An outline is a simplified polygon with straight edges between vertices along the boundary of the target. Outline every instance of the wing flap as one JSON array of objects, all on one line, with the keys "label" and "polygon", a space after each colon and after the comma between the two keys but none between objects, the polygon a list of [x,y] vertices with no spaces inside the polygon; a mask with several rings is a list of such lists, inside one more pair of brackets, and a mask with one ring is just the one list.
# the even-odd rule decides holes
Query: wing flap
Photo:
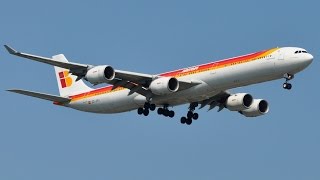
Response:
[{"label": "wing flap", "polygon": [[66,103],[70,102],[71,99],[59,96],[48,94],[42,93],[31,91],[24,90],[18,89],[11,89],[7,90],[7,91],[16,93],[28,96],[35,97],[37,98],[46,100],[60,103]]},{"label": "wing flap", "polygon": [[115,77],[122,80],[129,81],[139,84],[144,85],[151,82],[155,77],[155,76],[148,74],[138,73],[136,72],[132,72],[120,70],[115,70]]}]

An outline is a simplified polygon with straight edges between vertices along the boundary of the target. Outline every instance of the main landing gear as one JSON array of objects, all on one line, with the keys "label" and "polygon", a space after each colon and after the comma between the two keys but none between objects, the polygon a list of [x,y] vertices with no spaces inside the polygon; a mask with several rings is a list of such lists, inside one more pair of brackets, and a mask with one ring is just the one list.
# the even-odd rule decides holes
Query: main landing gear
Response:
[{"label": "main landing gear", "polygon": [[[197,120],[199,118],[199,114],[195,112],[195,108],[198,107],[198,102],[193,102],[195,103],[190,103],[186,117],[181,117],[181,118],[180,122],[183,124],[191,125],[193,121],[193,120]],[[156,105],[149,102],[146,102],[143,107],[138,108],[137,112],[140,115],[148,116],[150,111],[154,111],[156,109]],[[157,112],[159,115],[163,115],[163,116],[172,118],[175,116],[175,112],[171,110],[168,109],[169,104],[168,106],[167,104],[162,107],[158,108]]]},{"label": "main landing gear", "polygon": [[196,101],[195,103],[191,103],[189,107],[189,110],[187,114],[187,117],[181,117],[181,120],[180,120],[182,124],[184,124],[191,125],[193,120],[197,120],[199,117],[198,113],[196,113],[194,112],[196,107],[198,106],[198,104]]},{"label": "main landing gear", "polygon": [[292,84],[288,82],[294,78],[294,76],[295,75],[286,73],[284,76],[285,80],[286,79],[285,83],[283,83],[283,88],[289,90],[292,88]]},{"label": "main landing gear", "polygon": [[171,110],[168,110],[168,105],[164,105],[164,107],[162,108],[158,108],[158,110],[157,111],[159,115],[164,115],[162,116],[173,118],[175,114],[175,112]]},{"label": "main landing gear", "polygon": [[[154,111],[156,109],[156,105],[154,104],[152,104],[148,102],[146,102],[143,107],[138,108],[137,112],[138,112],[139,115],[143,115],[142,114],[145,116],[148,116],[150,111]],[[164,107],[162,108],[158,108],[157,112],[158,112],[159,115],[164,115],[162,116],[173,118],[175,114],[175,112],[171,110],[168,110],[168,105],[164,105]]]},{"label": "main landing gear", "polygon": [[147,116],[149,115],[149,110],[154,111],[156,109],[156,105],[155,104],[151,104],[148,102],[145,103],[143,109],[142,107],[138,108],[137,113],[138,111],[139,116],[140,115],[144,114],[142,115]]}]

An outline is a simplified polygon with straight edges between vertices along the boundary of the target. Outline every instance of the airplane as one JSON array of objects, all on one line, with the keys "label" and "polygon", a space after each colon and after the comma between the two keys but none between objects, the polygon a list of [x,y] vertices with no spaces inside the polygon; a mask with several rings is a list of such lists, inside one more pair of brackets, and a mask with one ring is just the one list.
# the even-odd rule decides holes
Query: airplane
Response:
[{"label": "airplane", "polygon": [[[248,93],[237,93],[233,94],[228,91],[231,89],[283,78],[284,78],[283,88],[289,90],[292,88],[292,84],[288,82],[293,79],[295,74],[301,71],[311,64],[313,60],[313,56],[304,49],[297,47],[278,47],[236,57],[221,60],[163,73],[159,74],[147,74],[114,69],[111,65],[93,65],[76,63],[68,61],[63,54],[56,55],[51,58],[45,57],[19,52],[7,45],[4,45],[7,51],[13,55],[29,59],[54,66],[60,94],[60,96],[19,89],[9,89],[8,91],[38,98],[51,101],[56,105],[67,107],[82,111],[96,113],[105,113],[105,114],[126,112],[136,110],[139,115],[148,116],[150,111],[156,111],[160,115],[171,118],[175,116],[175,112],[169,108],[189,103],[189,107],[186,116],[181,117],[180,122],[183,124],[191,125],[193,121],[199,119],[199,114],[195,112],[197,107],[200,109],[209,106],[208,111],[216,107],[220,110],[226,109],[237,112],[247,117],[255,117],[267,114],[269,111],[269,105],[267,101],[263,99],[254,99],[252,95]],[[105,83],[110,85],[93,89],[93,86]],[[89,87],[90,84],[94,85]]]}]

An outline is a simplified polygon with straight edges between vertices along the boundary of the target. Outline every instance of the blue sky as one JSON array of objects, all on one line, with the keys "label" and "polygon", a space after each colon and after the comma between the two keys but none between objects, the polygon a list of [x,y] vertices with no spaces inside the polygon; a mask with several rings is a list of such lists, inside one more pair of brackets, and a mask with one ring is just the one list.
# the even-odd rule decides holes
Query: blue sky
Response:
[{"label": "blue sky", "polygon": [[13,1],[2,1],[0,8],[1,30],[1,44],[9,44],[21,51],[49,57],[63,52],[70,61],[92,64],[108,64],[118,69],[154,74],[279,46],[293,46],[304,47],[314,55],[315,59],[310,67],[295,77],[292,91],[282,90],[283,79],[236,89],[232,92],[247,92],[258,98],[263,98],[269,101],[271,108],[268,115],[252,119],[225,110],[221,112],[200,110],[200,120],[189,126],[179,124],[179,117],[186,114],[187,106],[175,107],[176,116],[173,120],[153,114],[145,118],[133,112],[111,115],[90,114],[56,106],[48,102],[10,93],[3,90],[11,88],[21,88],[54,94],[58,94],[57,86],[52,67],[8,55],[3,47],[0,51],[1,74],[0,96],[2,101],[0,127],[0,179],[16,180],[59,179],[155,179],[200,179],[204,180],[219,179],[231,180],[240,179],[320,179],[320,173],[320,140],[318,104],[320,87],[318,82],[320,27],[318,21],[320,5],[318,1],[222,1],[139,1],[40,1],[32,0],[19,2]]}]

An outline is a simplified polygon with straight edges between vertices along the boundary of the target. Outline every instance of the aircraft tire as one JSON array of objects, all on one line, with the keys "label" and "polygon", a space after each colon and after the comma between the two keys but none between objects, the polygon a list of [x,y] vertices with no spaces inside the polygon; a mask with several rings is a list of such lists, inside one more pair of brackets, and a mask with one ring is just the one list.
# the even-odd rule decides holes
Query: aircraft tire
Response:
[{"label": "aircraft tire", "polygon": [[169,111],[168,110],[164,110],[163,115],[166,117],[170,116],[169,115]]},{"label": "aircraft tire", "polygon": [[156,105],[155,104],[151,104],[150,106],[150,110],[153,111],[156,109]]},{"label": "aircraft tire", "polygon": [[139,107],[137,111],[139,115],[143,114],[143,110],[144,112],[143,108],[140,107],[140,109]]},{"label": "aircraft tire", "polygon": [[290,90],[291,90],[292,86],[292,84],[288,83],[287,84],[287,89]]},{"label": "aircraft tire", "polygon": [[187,118],[186,120],[186,124],[189,125],[193,124],[192,123],[192,119],[191,118]]},{"label": "aircraft tire", "polygon": [[193,116],[194,115],[192,111],[188,111],[187,116],[187,117],[191,119]]},{"label": "aircraft tire", "polygon": [[187,117],[181,117],[180,122],[182,123],[180,124],[185,124],[187,119],[185,118]]},{"label": "aircraft tire", "polygon": [[195,120],[197,120],[199,118],[199,114],[198,113],[194,113],[192,118]]},{"label": "aircraft tire", "polygon": [[144,116],[148,116],[149,114],[149,110],[145,109],[143,112]]},{"label": "aircraft tire", "polygon": [[149,109],[150,107],[150,103],[146,102],[144,105],[145,110],[146,109]]},{"label": "aircraft tire", "polygon": [[160,115],[162,115],[164,111],[164,109],[162,108],[158,108],[157,113]]},{"label": "aircraft tire", "polygon": [[173,118],[175,114],[175,112],[173,111],[169,111],[169,113],[168,113],[170,118]]}]

